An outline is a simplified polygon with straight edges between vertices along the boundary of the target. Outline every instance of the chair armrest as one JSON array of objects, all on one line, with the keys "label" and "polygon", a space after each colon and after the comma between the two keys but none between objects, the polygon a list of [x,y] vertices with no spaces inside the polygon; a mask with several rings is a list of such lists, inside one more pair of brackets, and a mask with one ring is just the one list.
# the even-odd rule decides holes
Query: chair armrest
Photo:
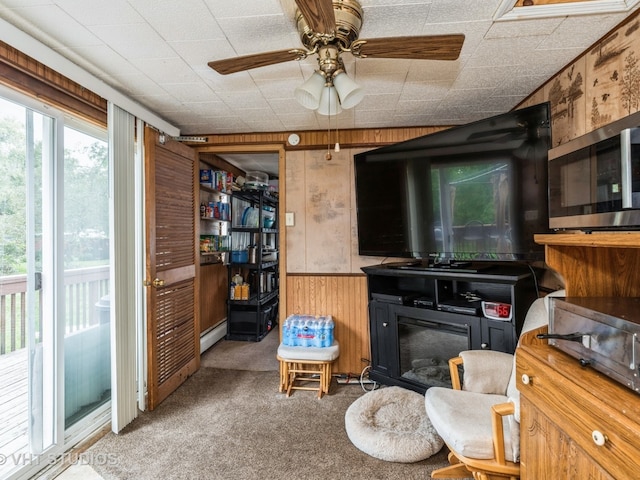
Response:
[{"label": "chair armrest", "polygon": [[514,414],[515,410],[515,405],[511,402],[505,402],[507,403],[497,404],[492,407],[492,430],[494,450],[495,459],[498,464],[502,465],[506,465],[505,456],[505,451],[503,423],[503,417],[505,416]]},{"label": "chair armrest", "polygon": [[458,366],[463,364],[463,360],[462,357],[454,357],[449,360],[448,364],[449,364],[450,374],[452,385],[453,390],[460,390],[462,389],[459,372]]}]

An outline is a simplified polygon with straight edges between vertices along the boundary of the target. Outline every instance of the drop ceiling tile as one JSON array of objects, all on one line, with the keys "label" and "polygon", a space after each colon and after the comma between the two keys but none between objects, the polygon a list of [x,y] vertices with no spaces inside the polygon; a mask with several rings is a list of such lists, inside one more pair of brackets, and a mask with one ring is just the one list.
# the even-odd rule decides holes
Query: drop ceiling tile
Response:
[{"label": "drop ceiling tile", "polygon": [[527,54],[535,49],[541,40],[541,37],[521,37],[517,38],[500,38],[486,39],[478,48],[474,53],[474,57],[467,62],[466,67],[500,66],[509,65],[522,65],[528,63]]},{"label": "drop ceiling tile", "polygon": [[242,1],[216,0],[203,0],[210,10],[217,18],[261,16],[270,15],[281,14],[282,10],[280,2],[276,0]]},{"label": "drop ceiling tile", "polygon": [[546,37],[556,31],[563,21],[563,18],[557,18],[537,19],[533,20],[509,21],[495,22],[491,27],[486,34],[486,39],[501,38],[526,37],[542,36]]},{"label": "drop ceiling tile", "polygon": [[428,19],[428,23],[457,23],[470,21],[487,20],[491,20],[495,11],[502,0],[487,0],[468,2],[453,2],[449,0],[433,0]]},{"label": "drop ceiling tile", "polygon": [[158,33],[168,42],[187,41],[202,41],[215,39],[222,40],[224,36],[209,8],[200,0],[192,1],[159,0],[131,1],[133,6]]},{"label": "drop ceiling tile", "polygon": [[109,0],[108,2],[95,0],[56,0],[57,5],[80,23],[87,26],[102,25],[132,24],[144,22],[144,20],[126,0]]},{"label": "drop ceiling tile", "polygon": [[195,70],[206,67],[212,74],[220,75],[208,66],[208,62],[214,60],[221,58],[227,58],[236,56],[234,50],[228,43],[213,39],[206,40],[197,40],[175,41],[167,42],[173,51]]},{"label": "drop ceiling tile", "polygon": [[436,82],[430,83],[413,82],[405,84],[399,101],[409,101],[413,99],[426,100],[440,100],[445,98],[450,89],[450,84],[446,82]]},{"label": "drop ceiling tile", "polygon": [[363,5],[363,24],[360,37],[364,39],[371,38],[415,35],[419,35],[423,33],[423,28],[428,17],[431,4],[415,4],[396,5],[387,5],[367,7]]},{"label": "drop ceiling tile", "polygon": [[161,86],[147,76],[141,73],[136,74],[126,75],[114,75],[104,78],[113,78],[120,84],[124,86],[126,92],[128,92],[133,95],[163,95],[167,93]]},{"label": "drop ceiling tile", "polygon": [[399,100],[400,96],[399,94],[370,94],[365,96],[361,102],[357,106],[359,111],[391,110],[395,108]]},{"label": "drop ceiling tile", "polygon": [[38,6],[46,6],[55,4],[53,0],[1,0],[0,5],[3,5],[7,7],[17,7]]},{"label": "drop ceiling tile", "polygon": [[474,88],[489,88],[495,86],[493,85],[504,83],[505,79],[509,77],[513,71],[512,67],[504,66],[488,66],[484,67],[469,67],[459,74],[455,83],[455,88],[463,89]]},{"label": "drop ceiling tile", "polygon": [[223,18],[218,19],[218,22],[229,42],[238,55],[243,55],[259,53],[267,51],[296,48],[300,46],[299,43],[291,44],[290,28],[286,20],[283,15],[269,15],[260,17],[245,17]]},{"label": "drop ceiling tile", "polygon": [[393,79],[388,79],[390,78],[379,76],[381,77],[368,77],[361,79],[357,79],[358,84],[364,89],[366,95],[371,95],[389,93],[401,93],[403,90],[403,82],[398,82]]},{"label": "drop ceiling tile", "polygon": [[186,83],[164,84],[162,86],[164,90],[181,102],[186,104],[191,103],[195,95],[199,99],[198,103],[205,105],[214,100],[220,100],[217,94],[210,89],[204,82],[198,82],[196,83]]},{"label": "drop ceiling tile", "polygon": [[253,110],[269,108],[269,105],[259,91],[248,91],[244,92],[235,92],[223,95],[221,95],[222,100],[231,108],[241,110],[248,109]]},{"label": "drop ceiling tile", "polygon": [[410,67],[406,77],[406,82],[446,82],[452,84],[458,76],[462,70],[461,63],[457,61],[414,61]]},{"label": "drop ceiling tile", "polygon": [[[12,9],[7,12],[7,18],[12,18],[16,15],[25,19],[23,30],[41,41],[45,44],[54,48],[59,47],[94,46],[102,43],[100,39],[94,35],[84,26],[56,5],[46,5],[37,7],[28,7]],[[45,34],[51,24],[55,24],[59,29],[55,37]]]},{"label": "drop ceiling tile", "polygon": [[135,61],[136,67],[143,73],[151,78],[156,78],[158,85],[182,83],[192,83],[200,81],[200,77],[190,69],[188,65],[180,58],[175,57],[155,58],[140,58]]},{"label": "drop ceiling tile", "polygon": [[[98,76],[105,77],[117,72],[118,75],[124,75],[139,74],[140,72],[133,64],[105,44],[85,47],[75,47],[71,48],[74,54],[84,59],[84,64],[91,65],[92,70],[101,72]],[[60,50],[61,54],[64,51]]]},{"label": "drop ceiling tile", "polygon": [[125,58],[132,60],[147,58],[162,58],[175,56],[175,53],[153,29],[147,23],[136,23],[138,24],[115,25],[98,25],[90,27],[91,31],[104,42],[112,46],[112,48]]},{"label": "drop ceiling tile", "polygon": [[301,85],[302,81],[299,79],[284,79],[282,80],[256,81],[256,84],[264,97],[274,100],[285,98],[291,99],[294,95],[295,89]]},{"label": "drop ceiling tile", "polygon": [[611,14],[613,15],[589,17],[588,15],[582,18],[568,17],[564,18],[560,25],[544,39],[540,43],[537,48],[547,50],[553,50],[559,48],[578,48],[582,51],[585,45],[595,44],[595,40],[603,36],[616,25],[623,20],[624,16],[620,14]]}]

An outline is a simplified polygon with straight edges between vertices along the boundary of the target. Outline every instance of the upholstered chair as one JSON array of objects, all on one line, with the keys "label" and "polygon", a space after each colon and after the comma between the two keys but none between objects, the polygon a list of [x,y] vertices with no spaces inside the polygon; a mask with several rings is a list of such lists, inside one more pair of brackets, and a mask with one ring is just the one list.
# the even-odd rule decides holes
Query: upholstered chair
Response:
[{"label": "upholstered chair", "polygon": [[[519,395],[515,380],[515,355],[485,350],[462,351],[459,356],[449,361],[453,388],[430,387],[425,394],[425,406],[431,422],[450,450],[449,459],[451,465],[432,472],[431,478],[474,478],[478,480],[519,479],[519,444],[520,428]],[[523,326],[522,333],[535,329],[548,324],[548,299],[539,298],[534,301],[528,311]],[[554,296],[564,296],[564,291],[557,291]]]}]

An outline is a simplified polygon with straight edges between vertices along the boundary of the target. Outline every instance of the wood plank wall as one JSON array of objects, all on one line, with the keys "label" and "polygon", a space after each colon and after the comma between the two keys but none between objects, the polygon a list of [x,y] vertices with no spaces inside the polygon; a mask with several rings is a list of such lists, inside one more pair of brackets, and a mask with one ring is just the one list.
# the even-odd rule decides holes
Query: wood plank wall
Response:
[{"label": "wood plank wall", "polygon": [[334,365],[334,373],[346,373],[359,374],[369,364],[370,354],[367,302],[367,281],[365,275],[287,275],[286,311],[292,313],[323,315],[331,311],[335,325],[334,336],[340,344],[340,356]]},{"label": "wood plank wall", "polygon": [[231,134],[202,134],[196,135],[208,138],[206,143],[192,144],[199,150],[206,150],[207,146],[223,147],[228,146],[237,146],[240,151],[243,146],[272,144],[280,146],[285,145],[286,151],[318,149],[327,149],[328,142],[332,144],[339,140],[341,148],[373,148],[388,145],[415,138],[449,128],[441,126],[437,127],[388,128],[372,129],[348,129],[331,132],[331,142],[328,141],[328,134],[327,130],[299,131],[295,132],[300,136],[300,143],[295,146],[287,145],[287,138],[291,132],[278,132]]},{"label": "wood plank wall", "polygon": [[199,285],[200,283],[200,334],[224,321],[227,317],[226,300],[228,293],[228,281],[227,266],[220,264],[201,265],[199,270],[200,274]]}]

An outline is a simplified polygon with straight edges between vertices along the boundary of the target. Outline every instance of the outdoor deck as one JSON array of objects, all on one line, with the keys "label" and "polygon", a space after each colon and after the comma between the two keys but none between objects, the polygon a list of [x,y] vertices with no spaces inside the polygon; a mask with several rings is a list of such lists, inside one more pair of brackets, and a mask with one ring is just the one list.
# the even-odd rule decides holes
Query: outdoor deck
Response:
[{"label": "outdoor deck", "polygon": [[[4,458],[18,458],[20,453],[28,454],[28,379],[28,366],[27,348],[19,350],[0,356],[0,455]],[[8,460],[0,465],[0,478],[15,466],[15,462]]]}]

